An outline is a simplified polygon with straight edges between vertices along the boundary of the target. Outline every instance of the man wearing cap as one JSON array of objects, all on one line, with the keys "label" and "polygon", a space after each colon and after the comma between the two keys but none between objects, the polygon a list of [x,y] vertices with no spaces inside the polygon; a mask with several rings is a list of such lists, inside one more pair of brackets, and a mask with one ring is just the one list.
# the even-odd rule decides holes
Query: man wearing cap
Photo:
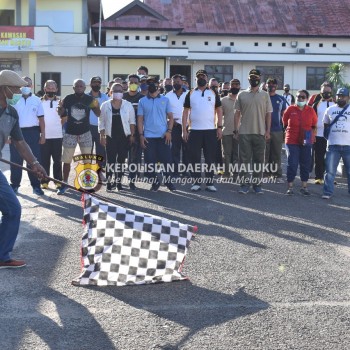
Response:
[{"label": "man wearing cap", "polygon": [[287,107],[295,104],[295,99],[293,95],[289,93],[290,89],[290,85],[289,84],[285,84],[283,88],[284,92],[284,94],[282,95],[285,99],[287,104]]},{"label": "man wearing cap", "polygon": [[[106,158],[105,149],[100,143],[100,136],[98,130],[98,117],[93,110],[90,110],[90,114],[89,118],[90,124],[90,130],[92,138],[92,146],[91,153],[93,153],[93,149],[95,145],[95,153],[103,157],[104,161],[100,163],[100,167],[104,167],[106,162],[105,161]],[[108,96],[100,91],[101,89],[102,80],[100,76],[95,76],[90,79],[90,85],[91,89],[88,94],[98,101],[99,105],[101,106],[103,102],[107,101],[109,98]]]},{"label": "man wearing cap", "polygon": [[229,94],[221,99],[223,114],[223,134],[222,141],[224,160],[225,165],[224,172],[224,177],[229,177],[231,174],[231,172],[236,173],[235,167],[237,167],[239,162],[238,145],[237,139],[233,138],[234,124],[234,114],[235,110],[234,107],[237,96],[240,90],[240,81],[237,79],[232,79],[230,82],[230,87]]},{"label": "man wearing cap", "polygon": [[[63,181],[68,182],[71,161],[72,161],[77,144],[79,144],[81,154],[90,154],[92,147],[92,141],[89,118],[91,109],[98,117],[100,114],[100,108],[97,100],[91,96],[84,93],[87,85],[83,79],[75,79],[73,83],[73,89],[75,93],[66,96],[59,102],[58,112],[63,121],[66,125],[63,137],[63,150],[62,154],[63,170]],[[57,195],[62,195],[67,191],[68,187],[64,185],[57,191]]]},{"label": "man wearing cap", "polygon": [[[27,86],[21,88],[22,95],[18,102],[13,106],[17,111],[19,118],[19,123],[24,139],[30,147],[35,157],[40,160],[40,145],[45,143],[45,129],[44,112],[40,98],[32,94],[32,80],[28,77],[22,77],[27,82]],[[13,190],[17,193],[21,183],[22,177],[22,169],[11,165],[11,172],[10,179]],[[40,182],[37,177],[30,173],[28,175],[34,194],[39,195],[43,195],[44,193],[40,186]],[[10,144],[10,161],[19,165],[23,165],[23,159],[18,152],[16,148]]]},{"label": "man wearing cap", "polygon": [[[206,190],[210,192],[218,191],[214,185],[214,177],[215,163],[217,144],[217,140],[222,138],[222,112],[221,103],[219,95],[207,87],[208,77],[206,70],[198,70],[196,73],[196,79],[197,87],[188,92],[185,99],[182,120],[182,133],[184,141],[187,143],[189,158],[193,180],[191,191],[197,191],[201,190],[201,184],[203,181],[206,185]],[[201,153],[203,151],[205,161],[204,168],[201,164]],[[205,173],[204,182],[201,177],[201,170],[203,169]],[[189,127],[187,131],[186,125],[189,121]]]},{"label": "man wearing cap", "polygon": [[[234,135],[239,141],[240,167],[240,175],[238,179],[241,186],[238,193],[247,194],[248,192],[251,184],[256,194],[263,194],[261,186],[264,163],[265,146],[266,140],[270,140],[271,113],[273,110],[269,94],[259,88],[261,77],[260,71],[256,69],[252,69],[249,73],[248,79],[250,86],[248,89],[241,91],[238,95],[235,103],[234,128]],[[249,176],[248,169],[253,169],[253,175]]]},{"label": "man wearing cap", "polygon": [[137,124],[140,137],[140,143],[144,151],[146,170],[149,179],[152,184],[151,191],[158,191],[160,184],[156,171],[156,166],[158,162],[163,166],[165,178],[164,183],[171,192],[177,190],[172,182],[172,175],[169,166],[172,160],[171,155],[171,138],[173,126],[173,116],[170,108],[169,99],[163,95],[159,94],[158,87],[158,79],[154,77],[147,78],[148,90],[148,95],[139,100]]},{"label": "man wearing cap", "polygon": [[[29,166],[36,174],[40,178],[47,176],[45,171],[33,154],[30,148],[24,139],[19,124],[19,119],[17,111],[11,105],[16,94],[20,96],[20,87],[27,85],[27,82],[20,77],[17,73],[9,70],[0,71],[0,159],[2,156],[1,152],[9,137],[11,137],[11,142],[16,148],[21,157],[26,161]],[[26,265],[25,261],[12,259],[11,255],[19,230],[21,214],[21,206],[13,190],[8,183],[3,173],[0,170],[0,210],[2,214],[2,219],[0,225],[0,269],[5,268],[20,268]]]},{"label": "man wearing cap", "polygon": [[283,131],[282,118],[283,114],[287,107],[285,98],[284,98],[276,93],[278,83],[276,78],[268,78],[266,84],[267,90],[270,96],[271,101],[273,109],[271,117],[271,128],[270,139],[266,141],[265,162],[268,166],[268,170],[271,176],[275,179],[276,183],[284,183],[282,176],[281,155],[282,151],[283,139]]},{"label": "man wearing cap", "polygon": [[326,109],[323,120],[325,128],[332,123],[327,143],[326,162],[326,170],[324,178],[323,199],[329,199],[333,195],[334,189],[334,180],[337,172],[337,168],[340,160],[342,158],[347,176],[348,188],[348,192],[350,195],[350,116],[349,93],[349,89],[345,88],[341,88],[337,90],[336,97],[336,104]]}]

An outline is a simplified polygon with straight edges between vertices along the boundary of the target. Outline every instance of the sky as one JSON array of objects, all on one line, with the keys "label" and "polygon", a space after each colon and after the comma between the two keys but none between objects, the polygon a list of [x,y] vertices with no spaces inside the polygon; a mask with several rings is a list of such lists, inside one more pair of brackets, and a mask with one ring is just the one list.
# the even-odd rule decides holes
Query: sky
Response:
[{"label": "sky", "polygon": [[102,0],[102,3],[104,18],[107,18],[112,15],[119,10],[127,5],[133,1],[134,0]]}]

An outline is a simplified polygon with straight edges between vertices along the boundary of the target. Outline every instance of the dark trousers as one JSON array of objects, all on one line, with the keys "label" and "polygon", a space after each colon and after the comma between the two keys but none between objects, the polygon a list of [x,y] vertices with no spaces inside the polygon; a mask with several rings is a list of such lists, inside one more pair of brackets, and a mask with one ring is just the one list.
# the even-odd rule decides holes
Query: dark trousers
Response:
[{"label": "dark trousers", "polygon": [[[61,161],[62,149],[62,138],[56,138],[54,139],[46,139],[45,144],[40,145],[41,157],[41,163],[45,170],[48,175],[50,175],[51,157],[53,161],[53,177],[58,180],[62,181],[62,165]],[[46,179],[41,182],[46,183],[50,182]]]},{"label": "dark trousers", "polygon": [[225,169],[224,170],[226,175],[230,174],[230,172],[237,172],[238,170],[239,158],[239,153],[238,140],[232,137],[234,136],[232,135],[224,135],[222,139],[223,152],[225,165]]},{"label": "dark trousers", "polygon": [[[40,154],[40,147],[39,143],[40,135],[40,130],[39,126],[37,127],[21,128],[24,139],[29,146],[33,154],[38,160],[39,162],[41,161]],[[22,176],[22,169],[18,168],[14,166],[10,166],[11,172],[10,179],[12,187],[19,187],[21,182]],[[16,149],[14,145],[10,144],[10,161],[19,165],[23,166],[23,159],[20,155]],[[35,188],[40,187],[40,182],[38,178],[32,173],[28,171],[28,176],[32,187]]]},{"label": "dark trousers", "polygon": [[92,137],[92,147],[91,152],[93,155],[94,146],[95,144],[95,154],[98,155],[102,156],[104,160],[102,162],[98,162],[100,166],[104,166],[106,163],[106,154],[105,149],[100,143],[100,135],[98,131],[98,126],[92,125],[90,125],[90,130]]},{"label": "dark trousers", "polygon": [[266,143],[265,163],[269,165],[269,170],[271,175],[280,178],[282,177],[281,156],[282,151],[283,139],[283,131],[270,132],[270,139]]},{"label": "dark trousers", "polygon": [[183,141],[182,136],[182,125],[177,123],[173,125],[172,134],[172,144],[171,148],[172,154],[172,158],[174,166],[174,175],[176,176],[180,174],[180,170],[179,165],[181,162],[181,157],[182,159],[182,164],[183,164],[187,167],[188,163],[188,160],[186,148],[186,143]]},{"label": "dark trousers", "polygon": [[190,130],[188,138],[188,145],[189,159],[193,170],[192,175],[194,180],[194,184],[200,183],[201,175],[201,171],[199,171],[201,164],[201,151],[203,150],[206,168],[205,169],[205,180],[204,182],[208,185],[212,185],[213,181],[215,164],[217,148],[217,142],[216,129],[210,129],[208,130]]},{"label": "dark trousers", "polygon": [[135,132],[134,143],[132,143],[129,147],[128,156],[129,174],[129,178],[133,183],[135,180],[136,176],[140,175],[138,170],[141,164],[142,158],[142,151],[139,140],[139,134],[136,130]]},{"label": "dark trousers", "polygon": [[144,151],[145,162],[148,178],[151,183],[157,183],[157,179],[156,166],[158,162],[164,167],[163,175],[166,176],[165,184],[169,183],[170,178],[173,174],[168,167],[172,164],[171,147],[165,143],[165,138],[147,138],[148,143],[146,148]]},{"label": "dark trousers", "polygon": [[296,176],[298,167],[300,164],[300,178],[302,182],[307,182],[309,178],[309,171],[311,163],[311,156],[312,152],[311,145],[306,145],[286,144],[287,158],[287,182],[289,183],[293,182]]},{"label": "dark trousers", "polygon": [[[128,143],[127,138],[112,138],[108,136],[106,138],[106,153],[107,157],[106,162],[107,162],[106,167],[106,171],[107,181],[110,183],[116,182],[117,183],[121,183],[125,165],[125,161],[127,156],[128,150]],[[114,175],[114,181],[112,180]]]},{"label": "dark trousers", "polygon": [[327,146],[327,140],[323,137],[316,137],[316,141],[314,145],[315,166],[315,179],[323,179],[325,170],[325,158]]}]

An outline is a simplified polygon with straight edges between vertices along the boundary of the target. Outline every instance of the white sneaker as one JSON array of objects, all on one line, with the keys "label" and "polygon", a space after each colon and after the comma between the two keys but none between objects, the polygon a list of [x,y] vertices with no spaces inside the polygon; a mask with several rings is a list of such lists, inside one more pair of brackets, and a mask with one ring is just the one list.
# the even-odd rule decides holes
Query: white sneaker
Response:
[{"label": "white sneaker", "polygon": [[324,194],[323,196],[322,194],[322,199],[329,199],[332,197],[329,195]]},{"label": "white sneaker", "polygon": [[214,187],[216,186],[211,185],[210,186],[206,186],[205,190],[209,192],[215,192],[218,190]]},{"label": "white sneaker", "polygon": [[198,185],[194,185],[191,187],[191,191],[197,192],[201,190],[201,187]]},{"label": "white sneaker", "polygon": [[282,178],[276,178],[275,183],[280,184],[286,183],[284,182],[286,181]]}]

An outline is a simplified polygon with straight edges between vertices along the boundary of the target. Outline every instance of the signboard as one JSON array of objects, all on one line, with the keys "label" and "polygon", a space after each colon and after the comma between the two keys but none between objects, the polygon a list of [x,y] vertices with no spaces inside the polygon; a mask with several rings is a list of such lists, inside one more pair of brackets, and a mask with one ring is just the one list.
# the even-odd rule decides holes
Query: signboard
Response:
[{"label": "signboard", "polygon": [[0,71],[5,70],[12,70],[17,72],[21,72],[22,70],[21,65],[21,61],[19,60],[13,60],[9,61],[0,59]]},{"label": "signboard", "polygon": [[33,46],[34,42],[34,27],[30,26],[0,26],[0,51],[28,50]]}]

